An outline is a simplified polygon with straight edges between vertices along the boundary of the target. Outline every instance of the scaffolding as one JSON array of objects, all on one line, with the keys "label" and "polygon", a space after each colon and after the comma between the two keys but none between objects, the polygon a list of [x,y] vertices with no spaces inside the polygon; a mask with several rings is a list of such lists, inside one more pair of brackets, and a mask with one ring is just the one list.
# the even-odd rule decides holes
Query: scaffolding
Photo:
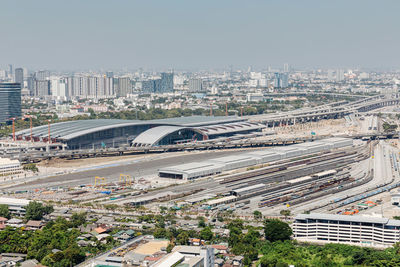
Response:
[{"label": "scaffolding", "polygon": [[120,174],[119,181],[120,184],[124,184],[126,187],[131,186],[133,182],[133,178],[129,175],[124,174]]},{"label": "scaffolding", "polygon": [[94,180],[94,187],[102,187],[107,185],[106,180],[106,179],[107,178],[103,177],[96,176]]}]

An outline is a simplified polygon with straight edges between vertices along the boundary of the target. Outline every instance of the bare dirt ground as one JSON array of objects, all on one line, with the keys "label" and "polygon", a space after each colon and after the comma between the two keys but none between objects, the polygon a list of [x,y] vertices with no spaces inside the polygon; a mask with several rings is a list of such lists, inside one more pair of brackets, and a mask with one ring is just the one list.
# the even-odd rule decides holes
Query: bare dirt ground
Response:
[{"label": "bare dirt ground", "polygon": [[[89,166],[93,166],[107,164],[118,163],[126,161],[129,161],[137,159],[150,158],[160,154],[149,154],[145,155],[141,154],[139,155],[127,155],[123,156],[101,157],[92,158],[72,159],[61,159],[57,158],[49,160],[43,161],[37,164],[38,167],[55,168],[65,169],[81,167]],[[179,155],[180,152],[178,152],[174,155]]]}]

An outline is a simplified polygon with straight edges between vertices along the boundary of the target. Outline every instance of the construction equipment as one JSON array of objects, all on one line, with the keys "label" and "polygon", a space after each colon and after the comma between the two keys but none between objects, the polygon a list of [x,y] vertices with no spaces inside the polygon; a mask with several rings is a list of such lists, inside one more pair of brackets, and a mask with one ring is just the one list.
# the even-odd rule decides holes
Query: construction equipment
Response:
[{"label": "construction equipment", "polygon": [[94,180],[94,187],[101,187],[106,185],[106,178],[102,177],[96,176]]},{"label": "construction equipment", "polygon": [[130,175],[120,174],[119,181],[120,184],[125,184],[126,188],[128,186],[131,186],[133,182],[133,178]]}]

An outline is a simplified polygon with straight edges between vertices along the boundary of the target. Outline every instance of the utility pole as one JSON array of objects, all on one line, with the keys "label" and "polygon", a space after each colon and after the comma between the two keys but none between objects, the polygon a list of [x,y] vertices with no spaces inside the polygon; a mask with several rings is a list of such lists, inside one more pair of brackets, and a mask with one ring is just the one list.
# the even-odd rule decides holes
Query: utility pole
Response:
[{"label": "utility pole", "polygon": [[211,101],[210,108],[210,116],[214,115],[213,114],[212,106],[213,104]]}]

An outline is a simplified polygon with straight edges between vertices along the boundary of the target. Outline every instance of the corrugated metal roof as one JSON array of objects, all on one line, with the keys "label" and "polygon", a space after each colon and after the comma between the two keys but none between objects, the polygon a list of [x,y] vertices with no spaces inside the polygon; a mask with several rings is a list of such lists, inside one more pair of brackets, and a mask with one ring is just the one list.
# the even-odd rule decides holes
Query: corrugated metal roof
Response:
[{"label": "corrugated metal roof", "polygon": [[237,189],[231,191],[238,193],[246,192],[247,191],[260,188],[264,188],[265,186],[265,184],[261,183],[262,184],[258,184],[250,186]]},{"label": "corrugated metal roof", "polygon": [[[295,145],[284,146],[280,146],[273,149],[265,149],[258,151],[253,151],[244,153],[240,155],[235,155],[205,160],[201,162],[197,162],[180,165],[173,166],[161,169],[159,172],[164,172],[182,174],[189,174],[198,173],[206,170],[213,174],[212,170],[226,170],[227,165],[231,166],[238,162],[237,168],[244,166],[238,163],[247,162],[251,165],[253,160],[255,165],[260,159],[260,157],[270,157],[267,162],[271,162],[282,156],[285,157],[288,153],[290,157],[294,157],[290,153],[299,152],[303,152],[307,154],[311,154],[314,152],[309,152],[304,146],[299,148],[299,144],[293,144]],[[352,144],[352,139],[347,138],[341,138],[340,142],[346,141],[350,143],[348,145]],[[332,143],[331,138],[319,141],[324,144]],[[337,138],[333,141],[339,141]],[[328,149],[327,145],[324,149]]]},{"label": "corrugated metal roof", "polygon": [[143,132],[136,137],[133,142],[133,144],[137,144],[154,145],[164,137],[179,130],[190,129],[190,128],[175,126],[159,126],[147,130]]},{"label": "corrugated metal roof", "polygon": [[[69,140],[76,137],[91,133],[114,128],[138,125],[167,125],[184,127],[198,127],[206,125],[215,124],[237,122],[245,120],[245,119],[234,116],[223,117],[205,116],[192,116],[188,117],[183,117],[162,119],[142,121],[138,120],[103,119],[89,120],[80,120],[54,123],[50,125],[51,138],[56,138],[64,140]],[[44,126],[34,127],[32,132],[34,137],[47,137],[48,133],[48,125],[42,125]],[[26,136],[30,136],[30,129],[15,132],[17,136],[21,135]]]}]

